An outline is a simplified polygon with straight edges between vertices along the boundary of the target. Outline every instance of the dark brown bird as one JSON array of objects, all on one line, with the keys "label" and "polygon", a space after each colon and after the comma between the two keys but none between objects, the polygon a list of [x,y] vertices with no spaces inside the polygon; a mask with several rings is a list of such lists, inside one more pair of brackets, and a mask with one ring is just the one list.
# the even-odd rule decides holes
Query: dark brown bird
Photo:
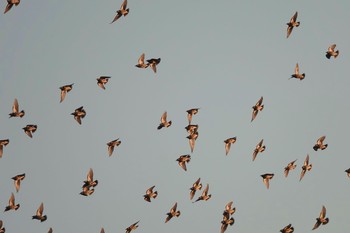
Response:
[{"label": "dark brown bird", "polygon": [[1,140],[0,141],[0,158],[2,158],[3,152],[3,147],[8,145],[9,143],[9,139],[3,139]]},{"label": "dark brown bird", "polygon": [[302,165],[302,170],[300,176],[300,180],[298,181],[301,181],[304,176],[306,172],[306,171],[310,171],[312,168],[312,164],[309,164],[309,155],[307,155],[306,159],[305,159],[303,167]]},{"label": "dark brown bird", "polygon": [[113,20],[110,24],[111,24],[116,21],[122,16],[126,17],[125,16],[129,13],[129,8],[127,8],[127,0],[124,0],[120,8],[121,9],[117,11],[117,14]]},{"label": "dark brown bird", "polygon": [[47,216],[45,215],[43,215],[44,206],[42,202],[41,204],[37,210],[36,213],[36,215],[32,216],[32,219],[36,219],[41,221],[42,222],[46,220],[47,220]]},{"label": "dark brown bird", "polygon": [[262,103],[263,101],[263,97],[261,97],[258,101],[252,108],[253,109],[251,122],[255,119],[258,113],[258,112],[263,110],[264,106]]},{"label": "dark brown bird", "polygon": [[256,145],[256,149],[255,147],[253,154],[253,160],[252,158],[253,162],[255,160],[258,153],[261,153],[265,151],[266,147],[266,146],[261,144],[263,144],[263,139]]},{"label": "dark brown bird", "polygon": [[296,22],[298,14],[298,12],[296,12],[292,17],[290,20],[291,21],[286,24],[288,25],[287,32],[287,38],[289,37],[294,27],[298,27],[300,24],[300,22]]},{"label": "dark brown bird", "polygon": [[348,177],[350,178],[350,168],[344,171],[346,172]]},{"label": "dark brown bird", "polygon": [[138,225],[136,225],[140,222],[138,220],[137,222],[131,225],[127,228],[126,229],[126,233],[130,233],[133,229],[134,230],[138,228]]},{"label": "dark brown bird", "polygon": [[3,222],[4,221],[0,220],[0,233],[5,233],[5,227],[3,227]]},{"label": "dark brown bird", "polygon": [[198,131],[198,125],[191,125],[191,124],[185,127],[185,128],[190,135]]},{"label": "dark brown bird", "polygon": [[187,171],[186,164],[187,163],[189,163],[191,159],[191,156],[187,154],[188,155],[182,155],[175,161],[178,161],[179,166],[184,170]]},{"label": "dark brown bird", "polygon": [[14,180],[14,184],[15,186],[16,192],[18,192],[20,188],[21,181],[24,180],[25,176],[25,173],[21,174],[15,176],[10,179],[13,179]]},{"label": "dark brown bird", "polygon": [[166,128],[171,126],[172,122],[173,121],[167,121],[167,112],[165,111],[162,115],[160,120],[161,122],[157,128],[159,130],[163,128],[163,127],[167,127]]},{"label": "dark brown bird", "polygon": [[6,207],[4,212],[11,210],[11,209],[16,210],[20,207],[20,204],[15,204],[15,198],[13,193],[12,193],[9,200],[9,205],[7,206]]},{"label": "dark brown bird", "polygon": [[7,0],[7,4],[8,3],[5,9],[4,14],[8,12],[13,6],[14,5],[18,6],[16,5],[20,4],[20,0]]},{"label": "dark brown bird", "polygon": [[23,110],[19,111],[19,107],[18,100],[15,98],[12,108],[12,112],[8,115],[11,116],[8,118],[14,117],[18,117],[22,118],[25,114],[25,111]]},{"label": "dark brown bird", "polygon": [[111,77],[109,76],[101,76],[95,80],[97,80],[97,85],[103,89],[104,90],[105,90],[105,86],[108,82]]},{"label": "dark brown bird", "polygon": [[319,138],[316,143],[313,147],[314,150],[317,151],[319,149],[323,150],[327,148],[328,146],[328,144],[323,144],[324,139],[325,141],[326,136],[323,136]]},{"label": "dark brown bird", "polygon": [[285,177],[287,177],[289,173],[289,171],[295,169],[296,167],[296,165],[294,163],[298,160],[295,160],[291,162],[284,168],[284,173]]},{"label": "dark brown bird", "polygon": [[136,67],[141,68],[146,68],[150,65],[149,64],[145,64],[144,59],[145,59],[145,55],[146,54],[142,53],[138,60],[138,64],[135,65]]},{"label": "dark brown bird", "polygon": [[193,115],[197,114],[199,110],[199,108],[192,108],[194,109],[190,109],[186,111],[188,113],[187,116],[189,124],[190,126],[192,119]]},{"label": "dark brown bird", "polygon": [[279,231],[282,233],[293,233],[294,231],[294,226],[293,228],[291,224],[288,224],[288,225],[284,227],[284,228]]},{"label": "dark brown bird", "polygon": [[273,178],[274,176],[274,174],[272,173],[267,173],[260,176],[263,178],[263,182],[266,186],[268,190],[269,188],[269,180]]},{"label": "dark brown bird", "polygon": [[202,186],[201,182],[200,184],[200,179],[199,177],[195,183],[194,182],[191,188],[190,189],[190,200],[192,200],[197,190],[201,190]]},{"label": "dark brown bird", "polygon": [[314,230],[318,228],[321,224],[324,225],[325,225],[329,222],[329,218],[326,218],[326,210],[325,206],[323,206],[321,211],[320,214],[319,218],[316,218],[317,221],[316,222],[312,230]]},{"label": "dark brown bird", "polygon": [[197,200],[192,203],[194,203],[198,201],[204,200],[205,201],[209,200],[211,198],[211,194],[208,194],[209,186],[209,185],[208,183],[205,189],[204,189],[201,196],[197,198]]},{"label": "dark brown bird", "polygon": [[335,51],[336,44],[332,44],[334,45],[331,45],[328,49],[326,53],[326,57],[329,59],[333,56],[335,59],[339,54],[339,50]]},{"label": "dark brown bird", "polygon": [[31,138],[32,138],[32,134],[37,130],[37,125],[35,125],[29,124],[22,128],[27,135]]},{"label": "dark brown bird", "polygon": [[156,66],[160,63],[161,59],[161,58],[156,59],[154,58],[147,60],[147,65],[149,65],[152,69],[154,72],[155,74],[157,71],[157,70]]},{"label": "dark brown bird", "polygon": [[231,217],[231,219],[229,214],[224,214],[223,219],[221,222],[221,233],[224,233],[227,229],[228,225],[233,225],[235,221],[233,217]]},{"label": "dark brown bird", "polygon": [[108,148],[108,152],[109,156],[111,156],[114,150],[114,147],[118,146],[122,143],[121,142],[119,139],[118,137],[118,139],[111,141],[107,143]]},{"label": "dark brown bird", "polygon": [[167,223],[171,218],[175,217],[179,217],[181,213],[181,212],[177,210],[177,201],[167,214],[167,219],[166,217],[165,223]]},{"label": "dark brown bird", "polygon": [[230,202],[226,204],[225,209],[223,213],[224,217],[225,215],[229,215],[229,216],[235,213],[236,209],[235,206],[233,209],[232,207],[233,201],[230,201]]},{"label": "dark brown bird", "polygon": [[98,182],[98,180],[94,180],[93,178],[94,174],[92,168],[90,168],[87,174],[87,180],[83,181],[84,183],[83,188],[86,187],[88,188],[97,186]]},{"label": "dark brown bird", "polygon": [[155,199],[157,197],[158,193],[157,191],[153,191],[153,190],[155,186],[154,186],[150,187],[150,188],[146,190],[146,194],[144,196],[144,200],[148,202],[151,202],[151,198]]},{"label": "dark brown bird", "polygon": [[65,85],[60,87],[61,92],[60,93],[60,103],[63,102],[64,98],[65,99],[66,94],[72,90],[74,83],[67,85]]},{"label": "dark brown bird", "polygon": [[230,150],[231,144],[234,144],[236,141],[236,137],[231,137],[233,138],[229,138],[224,141],[225,145],[226,156],[228,154]]},{"label": "dark brown bird", "polygon": [[80,107],[76,109],[75,110],[73,113],[70,114],[73,115],[75,120],[81,125],[81,119],[85,117],[86,116],[86,112],[83,108],[83,106]]}]

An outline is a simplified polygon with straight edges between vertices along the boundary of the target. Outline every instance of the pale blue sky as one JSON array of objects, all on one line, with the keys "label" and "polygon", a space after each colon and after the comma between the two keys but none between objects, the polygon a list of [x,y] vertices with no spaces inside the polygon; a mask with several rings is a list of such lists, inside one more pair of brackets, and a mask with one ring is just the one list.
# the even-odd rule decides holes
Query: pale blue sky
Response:
[{"label": "pale blue sky", "polygon": [[[106,232],[124,232],[126,227],[140,219],[139,228],[134,232],[219,232],[223,209],[230,200],[236,208],[234,225],[228,227],[227,232],[277,232],[289,223],[293,224],[296,232],[310,232],[324,204],[331,223],[316,230],[320,232],[342,233],[350,227],[348,216],[350,205],[347,200],[350,181],[344,170],[350,167],[347,145],[349,126],[344,120],[350,113],[348,101],[350,83],[348,75],[350,33],[348,29],[350,2],[346,0],[267,1],[164,1],[156,0],[128,2],[130,14],[109,25],[123,1],[109,0],[96,2],[51,0],[45,1],[23,1],[1,17],[0,51],[2,59],[0,65],[0,139],[10,138],[10,142],[0,160],[0,207],[4,209],[14,188],[11,177],[21,173],[27,173],[21,189],[14,197],[21,206],[19,210],[2,213],[0,217],[8,232],[47,232],[50,226],[56,232],[99,232],[102,226]],[[187,123],[186,110],[200,107],[200,112],[193,117],[193,123],[199,125],[199,136],[186,173],[174,161],[181,155],[190,153],[185,127]],[[189,189],[199,176],[204,186],[209,183],[212,197],[209,201],[192,204],[189,198]],[[78,195],[90,166],[99,182],[94,194],[88,197]],[[147,58],[161,58],[157,73],[134,67],[142,52]],[[301,24],[286,40],[286,23],[297,10]],[[14,98],[18,99],[21,108],[26,111],[25,117],[8,119]],[[262,95],[266,107],[251,124],[251,108]],[[30,219],[42,201],[49,220],[42,223]],[[166,214],[176,201],[182,216],[164,224]],[[88,114],[79,126],[70,114],[82,105]],[[299,183],[299,177],[302,164],[308,153],[313,167]],[[153,184],[159,195],[151,204],[143,200],[144,192]],[[171,127],[157,131],[159,120],[165,110],[173,123]],[[335,42],[341,54],[335,59],[326,60],[325,51]],[[252,162],[252,151],[262,138],[268,148]],[[298,61],[301,73],[307,73],[304,81],[288,80]],[[317,139],[326,134],[327,150],[314,152],[312,148]],[[122,143],[109,158],[106,143],[119,137]],[[61,85],[75,83],[63,103],[59,103]],[[38,129],[30,140],[21,129],[27,124],[38,124]],[[229,155],[225,156],[224,140],[234,136],[238,137]],[[297,166],[286,179],[283,175],[283,167],[296,158]],[[103,75],[112,77],[104,90],[96,86],[96,78]],[[264,185],[260,174],[275,173],[268,191]],[[7,1],[2,1],[0,8],[5,9]]]}]

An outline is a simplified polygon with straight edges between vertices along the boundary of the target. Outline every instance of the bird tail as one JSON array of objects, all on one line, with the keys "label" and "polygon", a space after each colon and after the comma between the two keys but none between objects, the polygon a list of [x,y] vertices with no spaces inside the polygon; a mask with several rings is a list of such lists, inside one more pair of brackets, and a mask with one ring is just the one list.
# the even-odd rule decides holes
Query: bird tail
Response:
[{"label": "bird tail", "polygon": [[339,51],[338,49],[335,53],[334,58],[335,58],[339,55]]},{"label": "bird tail", "polygon": [[300,24],[300,22],[296,22],[298,23],[294,26],[298,27]]}]

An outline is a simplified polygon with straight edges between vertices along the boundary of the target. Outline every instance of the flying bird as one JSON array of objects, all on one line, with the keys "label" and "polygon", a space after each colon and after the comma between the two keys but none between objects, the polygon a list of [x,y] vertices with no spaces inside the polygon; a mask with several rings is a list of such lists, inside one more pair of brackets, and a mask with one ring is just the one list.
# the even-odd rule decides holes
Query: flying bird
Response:
[{"label": "flying bird", "polygon": [[103,89],[104,90],[105,90],[105,86],[108,82],[111,77],[109,76],[101,76],[95,80],[97,80],[97,85]]},{"label": "flying bird", "polygon": [[105,233],[104,228],[101,228],[101,229],[100,233]]},{"label": "flying bird", "polygon": [[202,186],[201,182],[200,184],[200,179],[199,177],[195,183],[194,182],[191,188],[190,189],[190,200],[192,200],[197,190],[201,190]]},{"label": "flying bird", "polygon": [[301,172],[299,181],[301,181],[304,176],[306,172],[306,171],[310,171],[312,168],[312,164],[309,164],[309,155],[307,155],[306,159],[305,159],[303,167],[302,165],[302,170]]},{"label": "flying bird", "polygon": [[314,150],[317,151],[319,149],[323,150],[327,148],[328,146],[328,144],[323,144],[324,139],[325,141],[326,136],[323,136],[319,138],[316,143],[313,147]]},{"label": "flying bird", "polygon": [[94,189],[92,187],[90,190],[90,188],[86,186],[85,188],[84,186],[82,192],[80,192],[80,195],[87,196],[89,196],[93,194],[94,193]]},{"label": "flying bird", "polygon": [[20,0],[7,0],[7,4],[8,3],[5,9],[4,14],[8,12],[13,6],[14,5],[18,6],[16,5],[20,4]]},{"label": "flying bird", "polygon": [[190,125],[192,120],[192,116],[198,113],[199,109],[200,108],[192,108],[194,109],[190,109],[186,111],[188,113],[187,116],[189,124]]},{"label": "flying bird", "polygon": [[229,215],[229,216],[235,213],[236,209],[235,206],[233,209],[232,207],[233,201],[230,201],[230,202],[226,204],[225,209],[223,213],[224,217],[225,215]]},{"label": "flying bird", "polygon": [[300,81],[304,79],[305,77],[305,73],[300,74],[299,71],[299,66],[297,62],[295,68],[295,73],[291,75],[291,77],[289,79],[295,78],[300,80]]},{"label": "flying bird", "polygon": [[36,215],[32,216],[32,219],[36,219],[41,221],[42,222],[46,220],[47,220],[47,215],[43,215],[44,206],[42,202],[41,204],[37,210],[36,213]]},{"label": "flying bird", "polygon": [[269,188],[269,180],[273,178],[274,176],[274,174],[272,173],[267,173],[260,176],[263,178],[263,182],[266,186],[268,190]]},{"label": "flying bird", "polygon": [[74,83],[71,84],[62,86],[59,89],[61,90],[60,95],[60,103],[63,102],[64,98],[65,99],[66,94],[72,90]]},{"label": "flying bird", "polygon": [[8,118],[14,117],[18,117],[22,118],[25,114],[25,111],[23,110],[19,111],[19,107],[18,100],[15,98],[12,108],[12,112],[8,115],[11,116]]},{"label": "flying bird", "polygon": [[170,127],[172,123],[172,121],[167,121],[167,112],[164,112],[162,115],[160,120],[161,122],[157,128],[159,130],[163,128],[164,127]]},{"label": "flying bird", "polygon": [[284,227],[284,228],[279,231],[282,233],[293,233],[294,231],[294,226],[293,228],[291,224],[288,224],[288,225]]},{"label": "flying bird", "polygon": [[15,204],[15,198],[13,193],[12,193],[9,200],[9,205],[7,206],[6,207],[4,211],[5,212],[11,210],[11,209],[16,210],[20,207],[20,204]]},{"label": "flying bird", "polygon": [[339,54],[339,50],[335,51],[336,44],[332,44],[328,49],[326,53],[326,57],[329,59],[333,56],[335,59]]},{"label": "flying bird", "polygon": [[205,189],[204,189],[201,196],[197,198],[197,200],[192,203],[194,203],[198,201],[204,200],[205,201],[209,200],[211,198],[211,194],[208,194],[209,186],[209,185],[208,183]]},{"label": "flying bird", "polygon": [[124,1],[121,6],[120,8],[121,9],[117,11],[117,15],[115,16],[113,20],[110,24],[111,24],[116,21],[122,16],[126,17],[124,16],[128,15],[129,11],[129,8],[127,8],[127,0],[124,0]]},{"label": "flying bird", "polygon": [[18,192],[20,188],[21,181],[24,180],[25,176],[25,173],[21,174],[15,176],[10,179],[13,179],[14,180],[14,184],[15,186],[16,192]]},{"label": "flying bird", "polygon": [[264,107],[264,105],[262,105],[263,99],[263,97],[261,97],[256,104],[252,107],[253,109],[251,122],[255,119],[259,111],[262,111]]},{"label": "flying bird", "polygon": [[233,217],[231,217],[231,219],[229,214],[224,214],[223,219],[221,222],[221,233],[224,233],[227,229],[228,225],[233,225],[235,221]]},{"label": "flying bird", "polygon": [[234,144],[236,141],[236,137],[231,137],[233,138],[229,138],[224,141],[225,145],[226,155],[228,154],[230,150],[231,144]]},{"label": "flying bird", "polygon": [[190,135],[198,131],[198,125],[193,125],[189,124],[189,125],[185,127],[185,128]]},{"label": "flying bird", "polygon": [[35,125],[29,124],[22,128],[27,135],[31,138],[32,138],[32,134],[37,130],[37,125]]},{"label": "flying bird", "polygon": [[195,141],[197,140],[199,133],[198,135],[198,131],[195,132],[186,137],[188,140],[189,138],[189,143],[191,150],[191,152],[192,154],[195,146]]},{"label": "flying bird", "polygon": [[178,161],[179,166],[184,170],[187,171],[186,164],[187,163],[189,163],[191,158],[191,156],[187,154],[188,155],[182,155],[175,161]]},{"label": "flying bird", "polygon": [[256,149],[255,147],[253,154],[253,160],[252,158],[253,162],[255,160],[258,153],[261,153],[265,151],[266,147],[267,146],[263,145],[263,139],[256,145]]},{"label": "flying bird", "polygon": [[139,68],[146,68],[150,65],[148,63],[147,65],[144,61],[145,57],[145,55],[146,54],[142,53],[138,60],[138,64],[136,65],[135,66]]},{"label": "flying bird", "polygon": [[3,227],[3,222],[4,221],[0,220],[0,233],[5,233],[5,227]]},{"label": "flying bird", "polygon": [[295,160],[291,162],[284,168],[284,173],[285,177],[287,177],[289,173],[289,171],[295,169],[296,167],[296,165],[294,163],[298,160]]},{"label": "flying bird", "polygon": [[2,158],[3,152],[3,147],[8,145],[9,143],[9,139],[3,139],[1,140],[0,141],[0,158]]},{"label": "flying bird", "polygon": [[350,168],[344,171],[346,172],[348,177],[350,178]]},{"label": "flying bird", "polygon": [[329,222],[329,218],[326,218],[326,210],[325,206],[323,206],[318,219],[317,217],[316,219],[317,221],[314,226],[312,230],[314,230],[318,228],[321,224],[324,225],[325,225]]},{"label": "flying bird", "polygon": [[157,191],[153,191],[153,190],[155,186],[154,186],[150,187],[150,188],[146,190],[146,194],[144,196],[144,200],[148,202],[151,202],[151,198],[155,199],[157,197],[158,193]]},{"label": "flying bird", "polygon": [[81,119],[85,117],[86,116],[86,112],[83,108],[83,106],[80,107],[76,109],[75,110],[73,113],[70,114],[73,115],[75,120],[81,125],[82,121],[81,123]]},{"label": "flying bird", "polygon": [[53,233],[52,227],[51,229],[50,227],[48,233]]},{"label": "flying bird", "polygon": [[134,230],[138,228],[138,225],[136,225],[140,222],[138,220],[137,222],[131,225],[127,228],[126,229],[126,233],[130,233],[133,229]]},{"label": "flying bird", "polygon": [[288,25],[287,32],[287,38],[289,37],[294,27],[298,27],[300,24],[300,22],[296,22],[298,14],[298,12],[296,12],[292,17],[290,20],[291,21],[286,24]]},{"label": "flying bird", "polygon": [[156,66],[160,63],[161,59],[162,58],[155,59],[157,58],[154,58],[147,60],[147,65],[151,67],[155,74],[157,71],[157,70]]},{"label": "flying bird", "polygon": [[111,156],[114,150],[115,145],[116,146],[118,146],[122,143],[121,142],[119,139],[118,137],[118,139],[111,141],[107,143],[108,148],[108,152],[109,156]]},{"label": "flying bird", "polygon": [[179,217],[181,213],[181,212],[177,210],[177,201],[167,214],[167,219],[166,217],[165,223],[166,223],[171,219],[174,217]]},{"label": "flying bird", "polygon": [[97,186],[98,182],[98,180],[94,180],[93,177],[94,175],[93,170],[94,169],[90,168],[87,174],[87,180],[83,181],[84,183],[83,188],[86,187],[88,188]]}]

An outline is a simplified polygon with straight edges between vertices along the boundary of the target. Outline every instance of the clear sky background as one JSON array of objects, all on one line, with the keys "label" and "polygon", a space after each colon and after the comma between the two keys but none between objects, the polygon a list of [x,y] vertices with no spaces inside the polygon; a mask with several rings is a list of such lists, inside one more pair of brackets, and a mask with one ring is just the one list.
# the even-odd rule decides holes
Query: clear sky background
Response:
[{"label": "clear sky background", "polygon": [[[227,232],[277,232],[289,223],[293,224],[296,232],[310,232],[320,212],[322,205],[326,206],[330,224],[319,227],[318,232],[342,233],[349,229],[349,194],[350,180],[343,171],[350,167],[348,151],[349,80],[350,2],[346,0],[267,1],[165,1],[159,0],[129,1],[130,14],[109,25],[123,1],[114,0],[98,1],[34,1],[24,1],[0,18],[0,54],[0,139],[10,138],[10,142],[0,160],[0,205],[4,210],[11,194],[15,189],[11,177],[21,173],[27,173],[21,189],[15,196],[20,209],[0,214],[7,232],[47,232],[50,226],[54,232],[99,232],[102,226],[106,232],[122,232],[130,225],[140,219],[139,228],[134,232],[219,232],[223,209],[230,200],[236,208],[234,225],[228,227]],[[199,113],[193,117],[193,123],[199,125],[199,136],[186,173],[174,161],[181,155],[190,153],[185,127],[187,123],[186,110],[200,107]],[[199,176],[204,186],[209,183],[212,199],[193,204],[189,199],[189,189]],[[99,182],[92,197],[78,195],[89,168],[93,168],[95,177]],[[149,58],[162,58],[156,75],[149,69],[139,69],[134,66],[142,52]],[[297,10],[301,24],[286,40],[286,24]],[[26,114],[23,118],[8,118],[15,97]],[[164,224],[166,214],[176,201],[182,216]],[[42,201],[48,218],[43,224],[31,218]],[[263,95],[265,108],[251,124],[252,107]],[[79,126],[70,113],[82,105],[88,114]],[[302,164],[308,153],[313,167],[299,183],[299,178]],[[173,124],[170,128],[157,130],[160,117],[165,110]],[[159,194],[150,204],[142,199],[146,189],[153,185]],[[252,151],[262,138],[267,149],[252,163]],[[335,42],[341,54],[335,59],[326,60],[325,51]],[[318,138],[326,134],[327,150],[315,152],[312,148]],[[123,142],[109,158],[106,143],[118,137]],[[61,104],[59,86],[74,83],[73,89]],[[301,73],[307,73],[304,80],[288,80],[298,61]],[[27,124],[38,124],[38,129],[31,140],[21,129]],[[234,136],[238,137],[229,155],[225,157],[224,140]],[[112,76],[104,91],[96,85],[96,78],[102,75]],[[282,169],[295,158],[298,166],[285,179]],[[260,174],[275,173],[268,191],[264,185]],[[6,1],[2,1],[1,8],[5,9]]]}]

